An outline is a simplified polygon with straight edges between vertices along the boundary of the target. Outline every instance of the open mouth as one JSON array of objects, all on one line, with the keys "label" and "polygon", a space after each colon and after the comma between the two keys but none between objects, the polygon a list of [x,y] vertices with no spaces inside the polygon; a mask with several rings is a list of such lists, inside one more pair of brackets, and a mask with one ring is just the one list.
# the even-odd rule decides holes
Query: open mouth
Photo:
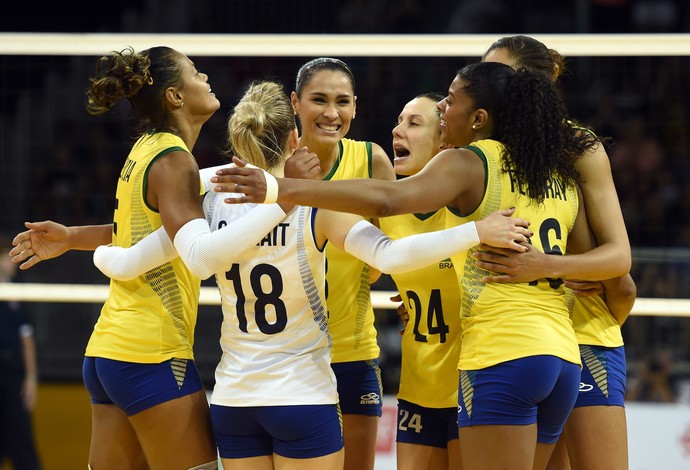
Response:
[{"label": "open mouth", "polygon": [[394,144],[393,147],[395,160],[400,160],[409,157],[410,153],[410,151],[405,147],[399,144]]}]

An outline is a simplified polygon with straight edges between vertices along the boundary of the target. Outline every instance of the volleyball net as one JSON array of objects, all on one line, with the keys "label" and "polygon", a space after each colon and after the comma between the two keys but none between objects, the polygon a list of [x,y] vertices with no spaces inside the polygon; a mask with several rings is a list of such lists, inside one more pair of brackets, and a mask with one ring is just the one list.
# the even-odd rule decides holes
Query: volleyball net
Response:
[{"label": "volleyball net", "polygon": [[[97,303],[101,303],[106,300],[109,289],[108,285],[61,284],[55,283],[0,283],[0,300],[30,302]],[[666,299],[638,298],[630,315],[681,317],[690,316],[690,299]],[[377,309],[394,309],[400,304],[389,299],[398,292],[390,291],[371,291],[372,306]],[[220,295],[218,289],[213,287],[201,287],[199,305],[220,305]]]},{"label": "volleyball net", "polygon": [[[465,34],[337,35],[282,34],[278,35],[252,34],[134,34],[100,33],[0,33],[0,55],[66,55],[77,56],[105,54],[121,45],[130,46],[138,50],[162,44],[184,51],[186,55],[198,57],[295,56],[321,56],[370,57],[378,56],[455,57],[481,56],[490,44],[505,34]],[[565,56],[610,56],[614,57],[631,56],[690,56],[690,34],[678,33],[673,34],[529,34]]]}]

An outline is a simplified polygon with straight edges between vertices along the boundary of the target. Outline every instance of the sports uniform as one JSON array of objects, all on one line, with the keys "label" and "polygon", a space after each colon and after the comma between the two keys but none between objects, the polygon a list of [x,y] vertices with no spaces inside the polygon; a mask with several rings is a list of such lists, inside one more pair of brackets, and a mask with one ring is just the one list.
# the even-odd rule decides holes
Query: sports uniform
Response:
[{"label": "sports uniform", "polygon": [[[325,265],[322,249],[315,245],[312,222],[315,209],[297,206],[254,247],[244,252],[216,278],[222,297],[223,320],[221,331],[222,357],[215,373],[215,384],[211,399],[211,416],[221,456],[227,458],[241,458],[272,454],[275,450],[288,457],[312,457],[338,451],[342,446],[342,429],[338,418],[336,380],[330,365],[331,348],[323,292]],[[265,409],[273,410],[273,414],[291,412],[284,407],[293,406],[296,413],[302,405],[327,405],[317,419],[329,434],[322,451],[315,454],[304,454],[288,445],[282,449],[273,445],[305,437],[284,428],[300,422],[301,410],[291,419],[271,423]],[[229,205],[223,202],[224,194],[209,192],[204,202],[204,210],[212,230],[216,230],[234,221],[254,208],[255,204]],[[253,436],[245,429],[254,429]]]},{"label": "sports uniform", "polygon": [[[381,398],[382,388],[378,359],[380,351],[377,341],[377,334],[374,324],[375,319],[370,297],[369,268],[367,264],[347,253],[329,244],[326,249],[327,262],[326,289],[328,312],[328,326],[333,341],[332,356],[332,365],[338,379],[338,390],[342,413],[360,414],[380,416],[382,408]],[[339,141],[340,156],[324,180],[338,180],[358,178],[372,178],[372,147],[371,143],[344,138]]]},{"label": "sports uniform", "polygon": [[[193,361],[194,326],[196,321],[200,284],[199,279],[192,275],[180,258],[176,258],[132,280],[126,281],[111,280],[109,294],[86,348],[84,368],[84,381],[95,403],[109,403],[112,399],[109,389],[117,388],[118,404],[131,414],[172,398],[201,390],[202,385]],[[190,152],[181,138],[170,132],[146,133],[134,145],[121,171],[116,192],[117,203],[114,215],[113,246],[129,247],[162,226],[160,214],[145,201],[148,170],[157,159],[173,151]],[[121,380],[113,380],[110,386],[101,383],[96,371],[100,359],[111,362],[158,365],[169,362],[163,373],[168,375],[170,379],[165,386],[172,390],[158,395],[161,390],[152,390],[148,399],[134,393],[134,387],[124,386]],[[144,366],[136,367],[138,373]]]},{"label": "sports uniform", "polygon": [[[456,274],[450,259],[446,259],[420,269],[392,275],[410,318],[402,337],[402,358],[400,383],[398,395],[398,416],[397,441],[446,448],[448,440],[458,439],[457,418],[458,373],[457,368],[460,351],[460,294]],[[397,239],[410,235],[445,229],[445,209],[423,214],[407,214],[379,219],[380,227],[390,238]]]},{"label": "sports uniform", "polygon": [[[470,255],[477,247],[452,257],[461,286],[462,304],[461,314],[463,334],[459,365],[460,372],[459,423],[460,427],[481,424],[530,424],[536,422],[539,409],[538,429],[540,442],[555,442],[576,398],[580,359],[577,342],[566,304],[562,279],[544,279],[528,283],[510,284],[484,284],[481,278],[488,273],[477,267]],[[499,208],[516,207],[515,216],[529,220],[535,233],[531,243],[539,250],[549,254],[560,255],[565,253],[567,238],[578,213],[578,196],[575,186],[568,186],[554,177],[543,202],[538,204],[522,194],[508,172],[503,172],[503,146],[497,141],[483,140],[466,147],[478,155],[486,164],[486,191],[480,206],[471,214],[463,215],[454,210],[448,210],[447,227],[473,220],[477,220]],[[528,374],[536,367],[542,368],[543,375],[535,378]],[[503,393],[507,400],[500,400]],[[516,398],[509,402],[510,395]]]},{"label": "sports uniform", "polygon": [[[579,345],[583,367],[581,372],[580,389],[575,407],[605,405],[624,406],[626,390],[627,370],[624,343],[619,324],[611,314],[603,298],[599,295],[583,297],[573,295],[571,289],[565,288],[566,297]],[[573,123],[575,127],[596,137],[593,131]]]},{"label": "sports uniform", "polygon": [[[197,219],[210,233],[195,229],[196,220],[184,225],[201,234],[186,244],[180,228],[175,238],[175,248],[189,251],[188,261],[196,273],[203,265],[212,264],[221,294],[224,319],[221,329],[222,358],[216,370],[216,382],[211,401],[211,418],[220,455],[224,458],[246,458],[277,453],[289,458],[312,458],[336,452],[344,446],[335,374],[331,366],[331,345],[325,305],[325,247],[316,246],[314,225],[317,209],[294,207],[287,216],[277,204],[225,204],[224,199],[233,195],[210,191],[203,200],[206,219]],[[421,234],[401,240],[392,240],[368,222],[351,220],[353,216],[340,214],[344,221],[352,222],[343,241],[346,250],[385,272],[396,273],[418,268],[480,243],[474,223],[444,231]],[[160,229],[130,248],[101,247],[94,256],[95,263],[107,276],[115,271],[121,276],[137,275],[144,266],[157,266],[177,256],[175,249],[155,249],[156,244],[170,245],[165,230]],[[375,394],[356,397],[373,409],[380,408],[380,395]],[[366,362],[342,362],[348,372],[361,378],[361,371],[356,367]],[[321,214],[332,219],[323,227],[340,227],[337,212]]]},{"label": "sports uniform", "polygon": [[624,345],[620,326],[610,312],[602,296],[575,297],[566,287],[567,294],[571,299],[568,305],[572,305],[571,316],[574,328],[578,339],[583,367],[581,372],[580,389],[575,407],[586,406],[609,405],[624,406],[626,383],[626,363]]}]

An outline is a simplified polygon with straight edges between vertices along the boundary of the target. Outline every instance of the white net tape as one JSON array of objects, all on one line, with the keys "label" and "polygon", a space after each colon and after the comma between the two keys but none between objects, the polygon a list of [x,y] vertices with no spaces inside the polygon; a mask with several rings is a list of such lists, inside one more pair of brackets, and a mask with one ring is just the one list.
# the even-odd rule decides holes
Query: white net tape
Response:
[{"label": "white net tape", "polygon": [[[28,302],[100,303],[104,302],[108,294],[108,285],[51,284],[41,283],[0,283],[0,300],[6,300]],[[666,299],[638,298],[630,315],[653,316],[666,316],[681,317],[690,316],[690,299]],[[390,297],[398,293],[391,291],[372,291],[371,296],[373,307],[379,309],[395,309],[399,303],[390,301]],[[217,288],[211,287],[202,287],[200,295],[200,305],[220,305],[220,296]]]},{"label": "white net tape", "polygon": [[[49,55],[97,56],[129,46],[139,50],[163,44],[183,51],[191,57],[212,56],[335,56],[352,57],[356,56],[459,57],[481,56],[488,45],[503,35],[484,34],[374,35],[318,35],[296,34],[281,35],[243,34],[150,34],[84,33],[55,34],[51,33],[0,33],[0,55]],[[529,34],[565,56],[690,56],[690,34],[678,33],[671,34]]]}]

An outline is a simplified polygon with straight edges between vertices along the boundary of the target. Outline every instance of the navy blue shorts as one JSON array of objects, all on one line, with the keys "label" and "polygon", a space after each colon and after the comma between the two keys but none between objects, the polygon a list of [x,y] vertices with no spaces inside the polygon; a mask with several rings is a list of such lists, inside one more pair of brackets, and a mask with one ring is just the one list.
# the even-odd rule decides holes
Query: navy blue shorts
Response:
[{"label": "navy blue shorts", "polygon": [[579,391],[575,407],[592,406],[624,406],[626,390],[626,360],[624,346],[613,348],[598,346],[580,345],[581,358],[583,365],[581,374]]},{"label": "navy blue shorts", "polygon": [[173,359],[157,364],[147,364],[126,362],[97,357],[85,357],[83,364],[83,381],[91,397],[91,402],[95,404],[115,404],[131,416],[139,412],[157,405],[177,398],[195,393],[203,389],[203,385],[195,365],[194,361],[186,359]]},{"label": "navy blue shorts", "polygon": [[287,458],[300,459],[313,458],[331,454],[343,448],[343,430],[338,405],[306,405],[247,407],[230,407],[211,404],[210,409],[213,431],[221,458],[232,459],[246,458],[276,454]]},{"label": "navy blue shorts", "polygon": [[331,364],[337,380],[337,386],[342,414],[368,415],[381,417],[382,413],[382,392],[381,373],[377,360],[366,360]]},{"label": "navy blue shorts", "polygon": [[457,411],[456,407],[444,408],[429,408],[420,406],[404,400],[398,400],[398,410],[396,442],[422,445],[446,449],[449,440],[458,439]]},{"label": "navy blue shorts", "polygon": [[564,424],[575,403],[577,397],[580,379],[580,366],[563,360],[555,356],[541,355],[522,358],[502,363],[481,370],[460,370],[458,421],[460,427],[480,425],[527,425],[537,423],[539,443],[556,443]]}]

